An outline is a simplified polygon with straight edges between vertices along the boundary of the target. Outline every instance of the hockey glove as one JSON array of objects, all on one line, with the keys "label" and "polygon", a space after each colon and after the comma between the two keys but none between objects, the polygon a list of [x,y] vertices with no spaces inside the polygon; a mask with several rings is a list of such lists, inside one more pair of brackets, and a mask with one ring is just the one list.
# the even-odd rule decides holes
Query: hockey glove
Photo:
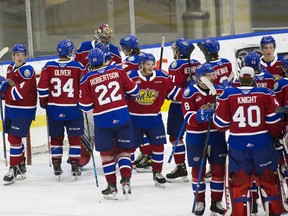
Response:
[{"label": "hockey glove", "polygon": [[0,92],[3,93],[5,92],[7,88],[10,84],[9,80],[7,80],[2,76],[0,76]]},{"label": "hockey glove", "polygon": [[229,81],[225,80],[221,83],[222,88],[229,88],[233,87],[233,82],[232,81],[228,82]]},{"label": "hockey glove", "polygon": [[282,136],[281,138],[279,137],[275,138],[274,137],[273,142],[274,146],[277,151],[283,151],[284,149],[284,147],[282,143]]},{"label": "hockey glove", "polygon": [[197,112],[196,117],[196,121],[197,119],[198,123],[210,122],[211,120],[211,118],[213,114],[215,111],[212,109],[199,109]]}]

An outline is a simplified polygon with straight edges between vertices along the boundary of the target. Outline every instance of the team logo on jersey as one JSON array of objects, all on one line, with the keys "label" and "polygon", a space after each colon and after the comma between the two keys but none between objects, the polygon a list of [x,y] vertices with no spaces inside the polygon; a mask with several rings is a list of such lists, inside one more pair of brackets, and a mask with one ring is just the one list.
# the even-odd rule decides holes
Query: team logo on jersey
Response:
[{"label": "team logo on jersey", "polygon": [[208,103],[201,106],[201,109],[205,110],[208,109],[214,109],[214,104],[209,102]]},{"label": "team logo on jersey", "polygon": [[24,72],[24,76],[26,77],[30,77],[31,75],[31,73],[27,68]]},{"label": "team logo on jersey", "polygon": [[264,79],[264,76],[257,76],[257,79],[261,81],[265,80]]},{"label": "team logo on jersey", "polygon": [[146,88],[148,89],[142,89],[139,91],[139,95],[140,96],[136,97],[135,102],[136,100],[139,104],[144,105],[152,105],[158,96],[158,92],[153,89]]},{"label": "team logo on jersey", "polygon": [[135,58],[134,56],[130,56],[132,57],[128,57],[128,61],[132,62],[133,60],[134,62]]},{"label": "team logo on jersey", "polygon": [[59,67],[61,68],[65,68],[66,67],[66,63],[59,63]]},{"label": "team logo on jersey", "polygon": [[171,68],[173,68],[173,69],[177,67],[177,62],[175,61],[171,64]]},{"label": "team logo on jersey", "polygon": [[274,91],[277,89],[278,89],[279,85],[278,81],[277,83],[276,81],[273,87]]},{"label": "team logo on jersey", "polygon": [[189,95],[190,91],[190,89],[188,88],[184,90],[183,96],[185,96],[185,97]]},{"label": "team logo on jersey", "polygon": [[250,92],[250,90],[248,89],[243,89],[242,92],[244,95],[248,95]]}]

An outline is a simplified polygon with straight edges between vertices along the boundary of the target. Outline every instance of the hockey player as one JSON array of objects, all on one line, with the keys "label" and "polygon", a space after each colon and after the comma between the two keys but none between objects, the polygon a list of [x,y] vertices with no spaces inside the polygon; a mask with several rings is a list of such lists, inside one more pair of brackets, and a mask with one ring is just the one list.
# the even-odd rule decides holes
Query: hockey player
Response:
[{"label": "hockey player", "polygon": [[[272,90],[273,90],[275,81],[274,77],[268,72],[266,68],[260,65],[260,56],[255,52],[249,52],[244,58],[244,65],[248,67],[252,67],[254,69],[255,73],[254,81],[257,87],[261,87],[268,88]],[[240,84],[239,79],[236,79],[234,85],[235,87],[239,87]]]},{"label": "hockey player", "polygon": [[25,151],[25,148],[22,142],[22,138],[27,136],[32,120],[35,120],[37,98],[36,79],[35,72],[32,66],[26,64],[25,62],[27,55],[27,49],[25,45],[21,44],[15,44],[12,50],[13,63],[8,66],[6,79],[0,75],[0,93],[5,99],[5,128],[3,128],[8,135],[8,140],[10,144],[10,167],[8,173],[3,177],[4,185],[14,184],[16,178],[19,179],[26,179]]},{"label": "hockey player", "polygon": [[[232,66],[231,62],[228,60],[224,58],[220,58],[219,55],[220,48],[220,44],[217,40],[213,39],[208,39],[203,42],[203,43],[205,47],[208,52],[210,59],[209,63],[213,66],[215,72],[214,73],[215,78],[213,83],[221,86],[222,85],[229,85],[229,83],[227,83],[227,80],[231,74],[231,76],[233,75]],[[222,82],[226,81],[225,82],[225,83]]]},{"label": "hockey player", "polygon": [[[190,59],[190,65],[188,62],[189,49],[192,44],[187,40],[183,38],[180,38],[172,44],[172,48],[173,54],[175,60],[170,65],[168,69],[169,73],[169,77],[175,85],[184,89],[187,85],[187,81],[196,83],[195,70],[199,64],[201,63],[194,59]],[[169,140],[172,145],[175,145],[179,133],[184,122],[181,105],[181,100],[177,101],[172,101],[170,105],[168,113],[167,128],[167,133],[169,136]],[[185,162],[185,145],[183,141],[183,136],[185,131],[184,130],[181,132],[181,136],[177,143],[176,150],[175,148],[174,158],[176,166],[174,170],[166,175],[167,181],[171,182],[179,180],[188,181],[187,175],[188,175]]]},{"label": "hockey player", "polygon": [[[194,193],[196,191],[198,175],[201,175],[200,188],[199,187],[196,203],[195,215],[203,215],[205,210],[205,193],[206,185],[204,181],[205,169],[206,165],[204,165],[202,173],[200,173],[200,167],[201,157],[203,153],[208,126],[209,122],[213,113],[214,106],[213,97],[208,87],[199,80],[204,75],[212,84],[214,80],[214,69],[212,65],[208,63],[205,63],[197,67],[195,72],[197,83],[192,86],[187,86],[184,92],[182,100],[182,110],[186,123],[186,143],[188,163],[191,168],[192,166],[192,188]],[[211,204],[210,209],[212,213],[217,214],[217,213],[223,215],[226,211],[226,209],[222,207],[221,203],[223,194],[225,170],[225,165],[227,150],[227,146],[225,140],[225,134],[212,127],[210,130],[209,140],[208,144],[207,158],[210,164],[212,177],[211,178],[210,186],[211,190]],[[218,85],[214,84],[217,94],[221,94],[222,90]]]},{"label": "hockey player", "polygon": [[[135,36],[131,35],[124,35],[120,40],[120,45],[121,49],[125,55],[126,57],[122,64],[121,65],[125,71],[129,74],[131,70],[138,70],[139,68],[138,64],[139,60],[139,55],[141,52],[139,45],[138,39]],[[151,169],[152,163],[151,158],[152,150],[150,145],[149,144],[147,136],[144,134],[143,144],[141,144],[139,148],[140,152],[138,156],[135,161],[135,156],[134,154],[135,150],[132,150],[131,155],[131,160],[133,164],[133,167],[136,167],[136,171],[139,172],[150,172],[153,170]]]},{"label": "hockey player", "polygon": [[275,39],[271,36],[265,36],[261,38],[260,44],[263,55],[260,60],[260,64],[264,67],[274,76],[275,80],[282,78],[281,67],[281,58],[275,54],[276,44],[276,43]]},{"label": "hockey player", "polygon": [[80,48],[76,51],[76,55],[75,60],[79,61],[80,62],[85,66],[89,65],[88,64],[88,60],[87,56],[89,52],[92,48],[97,48],[96,43],[101,43],[105,45],[108,49],[111,54],[112,58],[112,61],[117,62],[115,63],[120,64],[122,61],[121,56],[119,50],[119,48],[113,44],[111,42],[113,35],[113,31],[109,25],[102,23],[95,31],[95,35],[94,33],[95,40],[82,42],[80,45]]},{"label": "hockey player", "polygon": [[232,206],[232,216],[250,215],[252,207],[250,206],[254,201],[250,194],[249,189],[252,185],[255,178],[260,190],[266,215],[280,215],[282,212],[282,206],[278,174],[277,176],[278,155],[273,144],[273,139],[281,136],[283,126],[280,115],[275,113],[275,108],[279,105],[274,94],[266,88],[254,87],[254,81],[255,73],[253,68],[244,66],[241,70],[239,74],[240,87],[225,89],[224,93],[217,99],[218,105],[213,120],[215,126],[220,130],[225,130],[230,129],[228,142],[229,144],[229,177],[230,179],[229,184]]},{"label": "hockey player", "polygon": [[57,51],[59,56],[59,60],[47,62],[45,66],[43,67],[38,84],[38,89],[41,108],[46,109],[48,119],[49,135],[51,138],[51,153],[53,166],[55,175],[60,177],[62,173],[61,165],[63,152],[64,128],[66,128],[69,144],[69,160],[71,164],[71,172],[73,176],[81,176],[81,170],[79,166],[80,162],[81,144],[81,136],[83,133],[84,124],[83,123],[83,114],[78,110],[78,105],[80,86],[80,80],[82,76],[86,71],[83,65],[78,62],[73,60],[73,56],[75,51],[73,41],[66,39],[59,42],[57,46]]},{"label": "hockey player", "polygon": [[80,109],[86,112],[93,109],[95,141],[95,148],[100,154],[105,177],[109,187],[102,191],[104,198],[111,199],[117,199],[116,163],[118,162],[118,164],[121,176],[121,182],[124,194],[130,194],[131,190],[130,186],[131,170],[130,150],[133,146],[132,126],[125,96],[125,94],[131,96],[137,96],[139,91],[137,84],[129,79],[129,78],[123,69],[115,65],[111,65],[107,66],[103,65],[104,61],[104,54],[100,49],[96,48],[89,51],[88,58],[91,69],[81,80],[81,86]]},{"label": "hockey player", "polygon": [[139,70],[132,70],[129,76],[132,80],[139,84],[140,90],[139,95],[136,99],[128,98],[128,105],[133,125],[133,132],[135,144],[135,148],[139,147],[143,142],[143,134],[147,135],[150,144],[152,148],[152,163],[153,179],[156,187],[165,187],[166,179],[161,174],[163,165],[164,149],[164,145],[166,142],[166,137],[165,130],[160,110],[166,98],[173,100],[180,100],[182,92],[181,89],[173,85],[172,81],[160,70],[154,70],[155,66],[155,58],[152,54],[146,53],[141,53],[139,61]]},{"label": "hockey player", "polygon": [[[111,56],[111,60],[109,60],[110,64],[113,62],[120,64],[122,61],[119,49],[116,45],[112,44],[111,41],[113,37],[113,31],[111,27],[107,24],[103,23],[95,30],[94,35],[95,40],[90,41],[86,41],[81,43],[79,48],[76,52],[76,55],[75,60],[79,61],[81,63],[87,68],[89,67],[88,63],[88,58],[87,58],[89,51],[93,48],[98,48],[102,49],[102,45],[106,46]],[[81,147],[81,165],[82,167],[86,165],[90,160],[91,156],[89,152],[86,148],[84,144]],[[85,131],[88,131],[87,126],[85,123]],[[91,123],[90,120],[90,113],[88,113],[89,118],[89,124]],[[93,146],[93,143],[91,143],[91,146]],[[92,126],[91,129],[93,129]]]}]

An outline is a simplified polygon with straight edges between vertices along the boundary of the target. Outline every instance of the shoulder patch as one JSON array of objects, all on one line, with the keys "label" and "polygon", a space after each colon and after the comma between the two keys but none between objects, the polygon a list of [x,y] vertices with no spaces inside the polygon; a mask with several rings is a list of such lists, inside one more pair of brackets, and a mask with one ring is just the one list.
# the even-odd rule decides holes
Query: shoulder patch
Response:
[{"label": "shoulder patch", "polygon": [[171,68],[173,68],[173,69],[177,67],[177,62],[175,61],[171,64]]},{"label": "shoulder patch", "polygon": [[278,89],[279,85],[278,81],[277,83],[276,81],[274,84],[273,90],[274,88],[274,91]]},{"label": "shoulder patch", "polygon": [[24,72],[24,76],[27,78],[31,76],[31,71],[28,69],[27,68]]},{"label": "shoulder patch", "polygon": [[132,57],[128,57],[127,61],[128,59],[128,61],[132,62],[136,59],[135,58],[134,56],[130,56]]},{"label": "shoulder patch", "polygon": [[188,89],[187,87],[184,91],[183,95],[185,96],[185,97],[189,95],[190,91],[189,87]]}]

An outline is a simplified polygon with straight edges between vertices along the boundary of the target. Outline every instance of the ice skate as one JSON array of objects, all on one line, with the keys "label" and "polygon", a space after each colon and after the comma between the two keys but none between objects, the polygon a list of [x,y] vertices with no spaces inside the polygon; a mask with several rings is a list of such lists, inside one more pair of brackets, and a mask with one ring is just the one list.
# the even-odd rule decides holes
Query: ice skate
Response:
[{"label": "ice skate", "polygon": [[225,214],[227,210],[223,207],[221,202],[218,202],[212,201],[210,209],[211,211],[211,216],[216,215],[218,214],[223,215]]},{"label": "ice skate", "polygon": [[53,159],[55,160],[52,160],[53,167],[54,171],[54,175],[58,177],[58,180],[60,180],[60,176],[61,176],[63,172],[61,168],[61,164],[59,160],[55,159],[57,160]]},{"label": "ice skate", "polygon": [[210,167],[208,171],[205,175],[205,182],[208,183],[211,181],[212,175]]},{"label": "ice skate", "polygon": [[135,169],[136,169],[136,167],[139,163],[144,157],[145,155],[143,153],[139,153],[136,159],[133,163],[133,164],[132,168]]},{"label": "ice skate", "polygon": [[136,165],[136,171],[140,173],[147,173],[152,172],[152,160],[150,155],[144,155],[144,156],[140,162]]},{"label": "ice skate", "polygon": [[78,176],[81,176],[81,170],[79,166],[78,167],[78,162],[73,160],[71,162],[71,170],[72,176],[74,176],[76,180]]},{"label": "ice skate", "polygon": [[119,199],[117,197],[117,192],[118,192],[116,187],[116,183],[111,183],[113,184],[108,184],[107,188],[104,190],[102,190],[103,197],[106,199],[115,200]]},{"label": "ice skate", "polygon": [[153,172],[153,177],[154,183],[156,187],[165,188],[166,179],[165,178],[160,172]]},{"label": "ice skate", "polygon": [[176,182],[187,182],[189,181],[187,177],[188,174],[185,163],[184,163],[177,165],[174,170],[166,175],[166,178],[167,182],[171,182],[169,183]]},{"label": "ice skate", "polygon": [[27,172],[26,168],[26,164],[25,161],[26,163],[26,158],[24,158],[24,159],[20,164],[19,162],[17,172],[16,179],[19,180],[26,179],[26,170]]},{"label": "ice skate", "polygon": [[4,177],[3,179],[4,183],[4,185],[9,185],[15,183],[16,178],[18,169],[18,166],[13,166],[11,167],[10,167],[8,172],[7,173]]},{"label": "ice skate", "polygon": [[196,204],[196,208],[194,214],[196,215],[200,215],[200,216],[204,215],[205,209],[205,202],[197,202]]},{"label": "ice skate", "polygon": [[130,179],[129,177],[123,177],[120,182],[122,184],[123,194],[124,195],[126,196],[126,200],[128,200],[128,194],[131,194]]}]

